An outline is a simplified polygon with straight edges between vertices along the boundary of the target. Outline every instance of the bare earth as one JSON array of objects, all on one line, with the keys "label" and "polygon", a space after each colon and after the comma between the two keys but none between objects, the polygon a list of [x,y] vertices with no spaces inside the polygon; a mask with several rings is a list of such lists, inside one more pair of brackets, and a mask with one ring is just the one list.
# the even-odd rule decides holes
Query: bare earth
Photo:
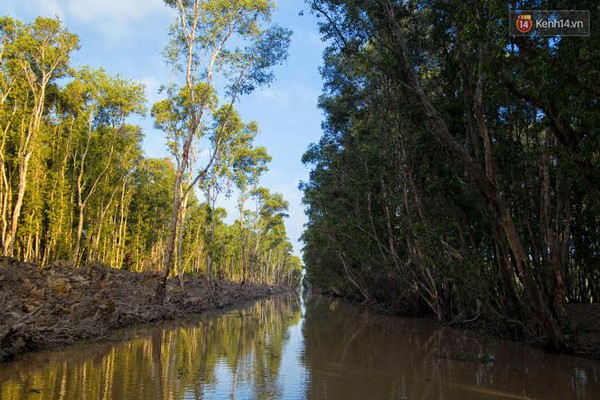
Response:
[{"label": "bare earth", "polygon": [[113,330],[130,325],[179,318],[194,313],[226,307],[249,300],[288,290],[284,288],[249,283],[245,285],[224,281],[220,281],[211,286],[204,279],[186,279],[183,289],[173,281],[169,281],[164,305],[158,305],[155,300],[156,290],[160,277],[154,273],[137,273],[114,269],[97,264],[84,268],[75,269],[67,263],[54,263],[43,268],[8,258],[0,258],[0,363],[22,353],[51,348],[84,340],[106,339]]}]

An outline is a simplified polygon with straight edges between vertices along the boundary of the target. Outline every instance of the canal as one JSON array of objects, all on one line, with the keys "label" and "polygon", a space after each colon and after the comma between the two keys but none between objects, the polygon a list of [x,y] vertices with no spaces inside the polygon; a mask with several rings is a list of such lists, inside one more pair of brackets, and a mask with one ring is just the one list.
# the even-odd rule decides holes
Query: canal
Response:
[{"label": "canal", "polygon": [[114,343],[77,345],[58,351],[26,355],[16,362],[0,365],[0,399],[327,399],[423,399],[447,400],[470,399],[600,399],[600,362],[562,355],[548,354],[522,344],[497,340],[462,331],[441,327],[427,320],[376,315],[338,300],[313,297],[303,302],[294,293],[267,299],[225,313],[206,315],[193,323],[166,324],[126,331],[127,339]]}]

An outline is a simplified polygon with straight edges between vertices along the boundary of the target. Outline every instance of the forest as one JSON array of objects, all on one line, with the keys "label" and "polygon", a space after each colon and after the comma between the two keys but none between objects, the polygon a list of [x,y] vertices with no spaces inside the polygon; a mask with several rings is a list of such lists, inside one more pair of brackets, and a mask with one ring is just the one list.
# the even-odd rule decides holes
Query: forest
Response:
[{"label": "forest", "polygon": [[[320,21],[320,32],[328,44],[321,72],[325,82],[319,105],[325,115],[324,134],[306,152],[302,161],[312,168],[310,180],[301,184],[309,220],[303,238],[306,281],[315,290],[344,296],[394,312],[412,315],[427,315],[449,324],[482,323],[512,337],[541,338],[549,349],[564,348],[569,330],[565,322],[570,304],[598,302],[600,294],[600,131],[600,35],[596,28],[589,37],[509,37],[507,1],[480,1],[308,0],[307,4]],[[590,9],[591,21],[600,21],[598,3],[593,1],[511,1],[509,9]]]},{"label": "forest", "polygon": [[[70,398],[407,399],[600,399],[600,57],[600,7],[597,0],[157,0],[58,0],[50,2],[0,2],[0,398]],[[584,15],[589,21],[551,35],[532,26],[564,15]],[[301,258],[293,247],[303,223]]]},{"label": "forest", "polygon": [[[186,276],[291,286],[300,284],[301,260],[294,254],[284,226],[288,204],[282,195],[261,186],[260,178],[267,170],[271,157],[265,148],[253,145],[259,130],[257,123],[243,120],[234,107],[241,96],[273,81],[272,67],[286,60],[291,32],[270,22],[274,4],[269,1],[165,1],[177,17],[170,30],[170,43],[164,56],[175,77],[172,82],[162,82],[161,100],[148,108],[144,86],[125,77],[109,75],[104,69],[87,66],[72,68],[71,55],[82,46],[77,35],[68,31],[58,18],[38,18],[28,24],[10,16],[0,17],[0,248],[2,255],[42,266],[65,259],[77,267],[96,263],[137,272],[152,271],[163,275],[161,302],[168,276],[177,276],[181,284]],[[146,158],[141,143],[146,132],[131,122],[137,116],[149,116],[167,140],[169,158]],[[231,225],[225,222],[227,212],[218,202],[233,195],[237,198],[237,215]]]}]

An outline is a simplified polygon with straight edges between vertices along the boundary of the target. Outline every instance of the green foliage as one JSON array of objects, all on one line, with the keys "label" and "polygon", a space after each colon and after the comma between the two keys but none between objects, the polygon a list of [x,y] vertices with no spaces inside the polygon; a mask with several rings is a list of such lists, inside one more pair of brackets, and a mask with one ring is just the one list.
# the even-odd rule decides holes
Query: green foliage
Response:
[{"label": "green foliage", "polygon": [[[312,167],[309,182],[301,183],[309,221],[303,237],[308,282],[317,289],[388,304],[405,313],[429,313],[442,320],[471,319],[482,314],[495,320],[498,316],[530,322],[548,308],[554,318],[561,320],[563,302],[598,301],[599,198],[597,194],[599,168],[597,153],[598,80],[590,64],[600,57],[598,31],[588,39],[508,38],[506,3],[497,1],[469,4],[456,1],[320,1],[307,1],[321,21],[321,32],[330,45],[324,55],[325,89],[319,104],[325,113],[324,132],[320,141],[310,146],[302,160]],[[525,269],[535,283],[531,286],[515,266],[515,241],[523,243]],[[497,217],[492,197],[506,204],[509,216]],[[528,301],[532,293],[540,296],[543,307],[534,311]],[[512,236],[504,233],[510,217],[517,228]],[[483,191],[481,181],[489,181],[493,190]],[[450,132],[444,143],[441,132],[445,127]]]},{"label": "green foliage", "polygon": [[[270,83],[273,79],[272,67],[284,61],[290,41],[291,31],[269,24],[275,4],[271,1],[221,0],[167,0],[166,4],[176,10],[178,17],[170,29],[171,42],[165,50],[165,58],[172,66],[175,73],[181,73],[179,84],[170,85],[167,99],[155,104],[152,111],[156,126],[167,134],[170,149],[176,163],[173,206],[169,234],[164,253],[162,287],[159,291],[160,302],[164,299],[166,283],[176,258],[178,275],[181,275],[183,258],[183,239],[186,223],[186,215],[190,192],[198,186],[205,194],[209,203],[208,211],[209,227],[205,232],[206,241],[207,277],[212,280],[215,242],[214,204],[221,189],[220,179],[233,179],[242,192],[240,204],[240,257],[242,265],[242,282],[246,279],[246,251],[243,218],[246,186],[254,185],[269,159],[265,149],[252,149],[251,143],[257,131],[256,123],[244,125],[233,107],[240,96],[252,92],[256,87]],[[207,144],[208,161],[198,163],[198,151],[201,144]],[[221,105],[218,95],[229,100]],[[225,88],[219,94],[217,88]]]},{"label": "green foliage", "polygon": [[[0,242],[3,254],[42,264],[63,259],[82,265],[97,261],[110,265],[140,271],[158,271],[163,262],[171,231],[171,220],[175,207],[174,189],[178,178],[184,183],[180,187],[181,202],[176,236],[178,273],[241,280],[242,259],[251,259],[253,268],[249,279],[276,284],[297,285],[301,267],[291,248],[283,223],[287,204],[280,195],[261,188],[259,212],[242,209],[243,213],[252,215],[252,222],[243,228],[245,239],[254,246],[245,248],[240,242],[239,225],[227,226],[225,210],[216,206],[217,195],[234,184],[242,185],[248,197],[271,159],[266,149],[251,145],[259,130],[256,122],[244,123],[231,102],[220,105],[213,82],[200,72],[192,85],[172,85],[165,89],[166,98],[153,106],[151,112],[156,127],[166,133],[173,160],[144,158],[141,146],[143,134],[140,127],[130,124],[131,116],[145,114],[145,92],[141,84],[86,66],[74,71],[69,65],[69,54],[78,47],[78,37],[64,30],[58,20],[39,18],[29,25],[8,17],[2,17],[0,23]],[[271,45],[287,35],[264,31],[261,24],[267,21],[273,6],[270,2],[214,2],[202,2],[203,14],[198,32],[215,33],[220,24],[238,29],[238,33],[247,39],[257,38],[256,47]],[[263,84],[271,80],[270,67],[285,58],[287,42],[276,48],[256,50],[256,60],[231,61],[253,69],[241,82]],[[188,152],[206,144],[211,150],[211,162],[201,171],[192,170],[198,154]],[[235,59],[233,53],[222,53],[219,69],[227,58]],[[208,194],[205,204],[196,195],[200,192]],[[207,37],[196,39],[208,46]],[[191,171],[199,175],[193,183]],[[188,159],[183,158],[187,146]]]}]

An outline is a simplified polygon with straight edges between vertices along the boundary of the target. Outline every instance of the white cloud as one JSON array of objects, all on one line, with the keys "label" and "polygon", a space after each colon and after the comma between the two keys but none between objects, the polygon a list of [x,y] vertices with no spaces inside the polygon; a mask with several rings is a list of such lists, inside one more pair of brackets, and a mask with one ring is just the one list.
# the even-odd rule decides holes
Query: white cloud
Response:
[{"label": "white cloud", "polygon": [[26,17],[25,20],[32,19],[37,16],[48,17],[53,17],[57,16],[64,20],[65,13],[62,6],[64,2],[60,0],[2,0],[0,3],[0,15],[9,15],[21,18]]},{"label": "white cloud", "polygon": [[277,95],[276,91],[270,88],[266,88],[258,91],[257,92],[258,97],[269,99],[274,99],[278,96]]},{"label": "white cloud", "polygon": [[162,98],[158,92],[160,87],[163,83],[157,77],[153,76],[147,76],[137,81],[145,86],[145,91],[148,102],[150,106]]},{"label": "white cloud", "polygon": [[65,4],[69,17],[81,22],[98,23],[98,22],[120,26],[144,19],[149,14],[158,11],[166,10],[166,5],[160,0],[62,0],[61,3]]},{"label": "white cloud", "polygon": [[[159,16],[163,16],[170,19],[169,15],[170,9],[166,6],[162,0],[71,0],[60,0],[67,3],[67,13],[68,17],[80,23],[89,24],[100,31],[105,35],[112,38],[121,38],[129,36],[133,34],[142,32],[148,28],[148,23],[155,22],[151,18]],[[163,31],[164,27],[161,22],[160,31]]]},{"label": "white cloud", "polygon": [[57,15],[64,21],[84,24],[99,31],[109,37],[119,36],[134,30],[137,22],[145,22],[149,16],[162,15],[169,15],[169,8],[160,0],[25,0],[21,3],[14,0],[9,0],[9,3],[13,3],[17,8],[24,7],[32,14],[51,17]]}]

